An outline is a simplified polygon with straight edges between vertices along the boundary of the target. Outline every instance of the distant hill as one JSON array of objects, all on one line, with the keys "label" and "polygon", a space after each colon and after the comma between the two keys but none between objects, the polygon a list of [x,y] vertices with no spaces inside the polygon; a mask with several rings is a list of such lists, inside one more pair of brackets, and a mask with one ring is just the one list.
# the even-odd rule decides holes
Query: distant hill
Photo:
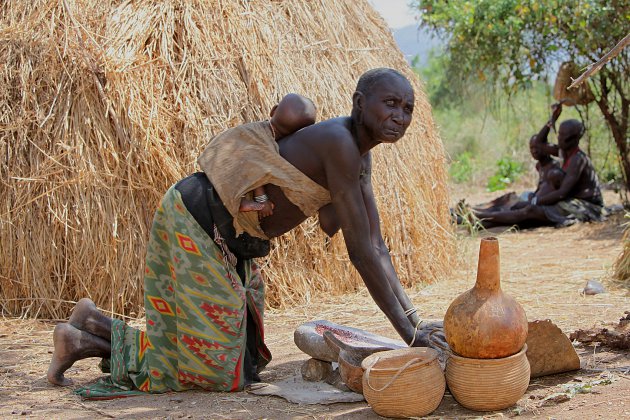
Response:
[{"label": "distant hill", "polygon": [[419,56],[419,65],[423,66],[427,63],[429,52],[433,49],[439,49],[444,45],[439,39],[432,37],[432,36],[427,29],[421,28],[414,24],[393,30],[393,35],[397,44],[405,56],[406,60],[411,63],[412,59],[417,55]]}]

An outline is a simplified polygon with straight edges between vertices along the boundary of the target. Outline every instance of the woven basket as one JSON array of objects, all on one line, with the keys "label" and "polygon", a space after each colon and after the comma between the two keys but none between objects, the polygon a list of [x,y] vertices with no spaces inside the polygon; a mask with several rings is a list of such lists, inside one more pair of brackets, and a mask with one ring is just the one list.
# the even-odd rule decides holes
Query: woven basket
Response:
[{"label": "woven basket", "polygon": [[429,414],[439,406],[445,391],[445,379],[437,358],[438,353],[433,349],[421,347],[415,347],[379,352],[365,358],[362,363],[364,371],[362,383],[364,396],[374,411],[381,416],[390,417],[420,417]]},{"label": "woven basket", "polygon": [[470,409],[480,411],[490,411],[502,409],[512,406],[523,396],[529,384],[530,374],[530,367],[526,355],[527,347],[526,345],[516,354],[505,358],[493,359],[476,359],[466,358],[453,354],[448,358],[446,366],[446,379],[451,393],[458,402],[463,406]]}]

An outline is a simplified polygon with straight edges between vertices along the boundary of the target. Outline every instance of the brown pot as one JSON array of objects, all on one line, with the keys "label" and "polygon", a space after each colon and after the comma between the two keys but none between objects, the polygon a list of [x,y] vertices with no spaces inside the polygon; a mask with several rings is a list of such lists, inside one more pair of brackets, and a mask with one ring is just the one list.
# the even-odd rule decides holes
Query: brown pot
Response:
[{"label": "brown pot", "polygon": [[500,264],[498,238],[489,237],[481,240],[479,255],[477,278],[475,286],[458,297],[452,302],[446,313],[444,321],[444,328],[446,339],[452,351],[465,358],[483,359],[504,358],[518,353],[523,347],[527,337],[528,325],[524,310],[513,298],[503,293],[500,286]]},{"label": "brown pot", "polygon": [[342,380],[348,388],[357,393],[363,393],[362,380],[364,370],[361,366],[362,361],[367,357],[377,352],[385,351],[391,349],[384,347],[376,347],[364,348],[351,346],[338,339],[331,331],[324,331],[323,335],[324,340],[333,352],[338,357],[339,371]]}]

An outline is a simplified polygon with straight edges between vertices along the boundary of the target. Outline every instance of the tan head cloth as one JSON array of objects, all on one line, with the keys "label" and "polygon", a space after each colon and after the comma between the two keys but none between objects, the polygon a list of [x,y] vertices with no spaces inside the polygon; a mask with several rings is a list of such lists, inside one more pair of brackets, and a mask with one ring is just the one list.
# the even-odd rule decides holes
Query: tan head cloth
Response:
[{"label": "tan head cloth", "polygon": [[214,137],[198,159],[198,163],[215,188],[227,209],[234,218],[234,226],[238,235],[244,231],[253,236],[268,239],[259,226],[257,212],[239,212],[240,201],[243,195],[260,186],[270,183],[281,188],[288,199],[294,204],[307,216],[313,215],[322,207],[331,201],[329,191],[309,178],[280,156],[277,143],[274,137],[268,120],[240,125]]}]

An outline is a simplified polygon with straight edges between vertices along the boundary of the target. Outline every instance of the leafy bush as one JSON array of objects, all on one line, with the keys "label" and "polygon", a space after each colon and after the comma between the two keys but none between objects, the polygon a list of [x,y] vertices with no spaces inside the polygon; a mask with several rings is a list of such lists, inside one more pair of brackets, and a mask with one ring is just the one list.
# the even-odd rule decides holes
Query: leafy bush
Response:
[{"label": "leafy bush", "polygon": [[451,164],[449,168],[449,174],[452,181],[456,183],[462,183],[470,181],[473,173],[473,164],[472,157],[470,152],[467,151],[460,154]]},{"label": "leafy bush", "polygon": [[497,161],[497,170],[495,174],[488,179],[487,186],[487,190],[492,192],[505,189],[510,184],[516,180],[523,172],[524,169],[522,163],[515,161],[509,157],[503,157]]}]

